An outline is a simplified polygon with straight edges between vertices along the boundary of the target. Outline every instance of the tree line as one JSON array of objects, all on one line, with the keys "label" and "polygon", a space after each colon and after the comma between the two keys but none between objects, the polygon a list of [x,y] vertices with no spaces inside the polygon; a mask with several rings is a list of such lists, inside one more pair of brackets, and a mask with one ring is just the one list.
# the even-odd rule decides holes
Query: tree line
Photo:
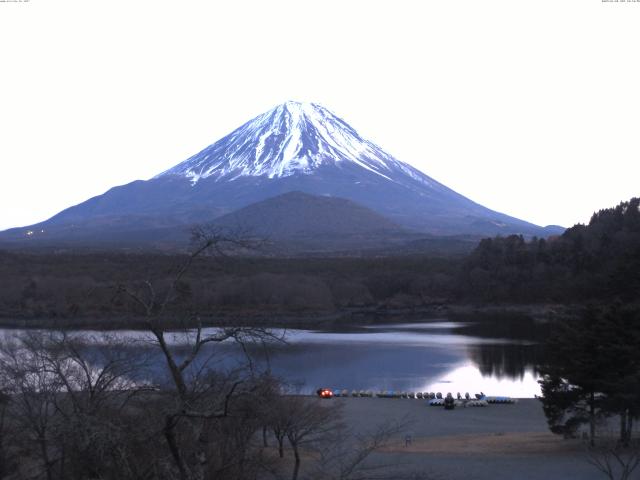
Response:
[{"label": "tree line", "polygon": [[463,284],[460,293],[462,298],[471,298],[485,302],[500,302],[509,299],[514,302],[550,302],[563,303],[618,299],[624,301],[636,301],[640,282],[640,198],[634,198],[627,202],[623,202],[614,208],[604,209],[594,213],[588,225],[575,225],[559,237],[526,241],[522,236],[513,236],[484,239],[464,262],[461,277]]}]

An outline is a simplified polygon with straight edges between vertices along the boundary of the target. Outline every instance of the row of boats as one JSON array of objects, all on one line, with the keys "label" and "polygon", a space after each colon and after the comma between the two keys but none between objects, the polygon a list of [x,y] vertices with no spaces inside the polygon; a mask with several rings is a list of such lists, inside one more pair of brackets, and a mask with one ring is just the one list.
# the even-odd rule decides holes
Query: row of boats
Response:
[{"label": "row of boats", "polygon": [[[457,406],[485,406],[489,404],[507,404],[516,403],[516,399],[504,396],[487,396],[483,393],[475,394],[473,398],[468,392],[463,396],[457,392],[457,398],[453,398],[453,394],[447,393],[445,397],[441,392],[422,392],[404,391],[384,390],[375,392],[371,390],[342,390],[320,389],[317,394],[324,397],[366,397],[389,398],[396,398],[419,399],[429,400],[429,405],[434,406],[439,406],[444,405],[447,397],[452,398]],[[324,392],[324,396],[321,392]]]},{"label": "row of boats", "polygon": [[517,399],[509,397],[497,396],[484,396],[484,397],[473,399],[468,398],[456,399],[450,397],[431,399],[427,402],[431,406],[443,406],[447,407],[447,405],[454,407],[484,407],[490,404],[512,404],[517,403]]}]

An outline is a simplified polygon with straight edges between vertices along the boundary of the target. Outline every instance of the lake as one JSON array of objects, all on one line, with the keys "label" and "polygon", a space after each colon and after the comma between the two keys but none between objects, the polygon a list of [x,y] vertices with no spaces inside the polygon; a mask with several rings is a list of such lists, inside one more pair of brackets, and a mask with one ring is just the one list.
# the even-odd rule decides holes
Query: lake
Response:
[{"label": "lake", "polygon": [[[339,331],[321,331],[290,329],[284,332],[287,344],[249,345],[247,351],[257,369],[268,370],[288,383],[293,391],[310,394],[320,387],[354,390],[393,390],[471,394],[480,393],[526,398],[530,398],[540,394],[536,366],[542,354],[541,347],[538,343],[520,338],[507,338],[493,337],[494,327],[478,328],[481,323],[432,320],[421,323],[403,323],[349,327]],[[206,354],[212,354],[217,368],[230,369],[246,362],[245,352],[235,344],[225,342],[208,348]],[[154,348],[149,349],[148,333],[134,331],[119,331],[117,336],[136,341],[136,349],[144,345],[152,354],[156,372],[164,372],[163,360]],[[175,344],[181,343],[182,336],[176,335],[170,339]],[[5,334],[11,334],[17,330],[4,330]],[[81,333],[88,336],[92,333],[85,331]]]},{"label": "lake", "polygon": [[307,393],[322,387],[353,390],[393,390],[447,392],[472,394],[482,392],[488,395],[503,395],[529,399],[540,394],[535,365],[541,354],[541,346],[532,341],[464,335],[465,324],[442,321],[436,322],[367,326],[344,332],[332,332],[301,330],[288,330],[287,335],[288,346],[270,347],[267,359],[261,354],[262,361],[268,361],[272,372],[291,382],[298,383],[301,390]]}]

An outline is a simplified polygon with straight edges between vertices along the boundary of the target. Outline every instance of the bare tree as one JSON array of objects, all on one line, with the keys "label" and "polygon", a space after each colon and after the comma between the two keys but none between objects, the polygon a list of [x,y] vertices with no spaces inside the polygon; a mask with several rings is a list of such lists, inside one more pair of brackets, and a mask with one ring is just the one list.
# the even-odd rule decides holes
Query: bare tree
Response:
[{"label": "bare tree", "polygon": [[335,480],[374,480],[408,478],[414,479],[423,478],[429,478],[423,473],[417,474],[409,472],[405,475],[401,474],[397,464],[388,464],[371,462],[371,457],[376,451],[385,447],[400,433],[406,430],[408,419],[386,422],[375,427],[370,433],[355,433],[343,426],[337,430],[331,438],[331,442],[326,443],[319,451],[313,478]]},{"label": "bare tree", "polygon": [[[135,355],[120,353],[123,343],[108,336],[97,337],[71,336],[63,332],[28,332],[0,342],[0,376],[3,387],[8,395],[8,408],[16,442],[24,457],[37,459],[43,475],[46,479],[101,477],[110,470],[120,478],[135,478],[135,474],[127,475],[122,471],[132,471],[131,462],[123,450],[128,434],[123,412],[129,401],[139,391],[130,374],[139,373],[140,365]],[[33,463],[25,459],[23,466]]]},{"label": "bare tree", "polygon": [[[208,255],[216,257],[226,256],[229,251],[243,251],[255,246],[255,242],[214,228],[198,228],[193,231],[194,248],[166,285],[159,289],[151,280],[146,280],[135,287],[123,284],[118,285],[116,292],[129,298],[144,316],[146,326],[162,355],[175,390],[173,406],[166,412],[162,432],[181,479],[203,478],[205,466],[210,464],[207,451],[201,448],[188,460],[183,447],[187,444],[204,445],[202,430],[214,420],[229,417],[231,400],[235,397],[255,394],[257,384],[238,374],[227,376],[223,386],[218,382],[220,378],[211,372],[211,355],[207,346],[233,340],[245,350],[248,343],[265,342],[283,339],[268,329],[233,325],[223,325],[207,331],[203,326],[200,314],[192,312],[184,318],[167,320],[170,316],[169,307],[180,295],[183,279],[198,258]],[[180,425],[186,422],[188,433],[178,431]],[[168,327],[179,325],[179,335]],[[253,373],[253,365],[249,364],[249,378]],[[171,343],[179,336],[178,344]]]},{"label": "bare tree", "polygon": [[628,480],[640,464],[640,440],[629,440],[628,445],[624,445],[620,442],[616,441],[601,441],[600,444],[588,449],[587,457],[587,461],[592,465],[606,477],[611,480]]},{"label": "bare tree", "polygon": [[0,371],[3,387],[11,399],[13,409],[17,413],[15,416],[16,428],[24,431],[23,440],[37,445],[37,449],[29,451],[35,455],[47,480],[53,480],[55,476],[54,469],[59,458],[60,453],[55,444],[55,426],[59,413],[56,407],[58,395],[64,390],[61,380],[47,373],[45,358],[40,348],[40,340],[34,334],[28,334],[22,337],[4,340],[0,346]]},{"label": "bare tree", "polygon": [[146,358],[142,355],[133,353],[127,346],[131,346],[131,341],[109,334],[72,334],[63,331],[51,332],[45,336],[43,341],[29,347],[41,349],[43,364],[46,372],[59,379],[63,386],[65,394],[64,401],[69,405],[73,413],[92,414],[103,408],[122,408],[131,396],[137,394],[140,387],[135,380],[146,366]]},{"label": "bare tree", "polygon": [[[401,473],[397,464],[390,465],[371,461],[371,457],[375,452],[384,447],[401,432],[406,430],[408,422],[406,418],[381,424],[369,431],[355,433],[348,428],[343,418],[342,405],[300,395],[282,395],[269,404],[271,415],[269,416],[270,426],[278,443],[279,458],[284,457],[286,439],[294,458],[291,479],[296,480],[302,477],[312,479],[348,480],[417,478],[428,478],[424,473],[407,472]],[[303,459],[308,466],[303,470]]]},{"label": "bare tree", "polygon": [[267,423],[274,436],[277,443],[279,457],[284,459],[284,444],[289,426],[290,422],[290,414],[288,406],[287,397],[279,395],[275,398],[271,399],[266,412]]},{"label": "bare tree", "polygon": [[13,463],[9,461],[9,457],[7,451],[7,445],[9,440],[7,436],[8,431],[7,426],[7,416],[8,406],[10,402],[10,397],[3,392],[0,391],[0,478],[4,478],[9,472]]},{"label": "bare tree", "polygon": [[294,458],[294,465],[291,479],[296,480],[299,475],[302,459],[302,451],[305,447],[311,451],[315,448],[333,432],[339,428],[341,417],[340,409],[335,406],[329,406],[318,403],[318,399],[297,395],[282,396],[272,404],[272,414],[270,418],[271,427],[278,444],[279,457],[283,458],[284,448],[283,442],[286,437],[292,450]]}]

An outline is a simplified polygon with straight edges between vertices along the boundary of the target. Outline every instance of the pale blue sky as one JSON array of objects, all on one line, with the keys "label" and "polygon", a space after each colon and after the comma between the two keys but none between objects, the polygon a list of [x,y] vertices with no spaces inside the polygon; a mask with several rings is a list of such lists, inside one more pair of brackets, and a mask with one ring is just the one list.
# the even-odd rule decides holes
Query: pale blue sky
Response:
[{"label": "pale blue sky", "polygon": [[0,3],[0,161],[0,229],[34,223],[119,184],[150,177],[187,158],[256,115],[288,99],[321,103],[355,127],[362,135],[441,182],[485,206],[543,225],[587,222],[592,212],[640,194],[640,61],[640,3],[610,3],[597,0],[315,1],[97,1],[31,0],[27,3]]}]

